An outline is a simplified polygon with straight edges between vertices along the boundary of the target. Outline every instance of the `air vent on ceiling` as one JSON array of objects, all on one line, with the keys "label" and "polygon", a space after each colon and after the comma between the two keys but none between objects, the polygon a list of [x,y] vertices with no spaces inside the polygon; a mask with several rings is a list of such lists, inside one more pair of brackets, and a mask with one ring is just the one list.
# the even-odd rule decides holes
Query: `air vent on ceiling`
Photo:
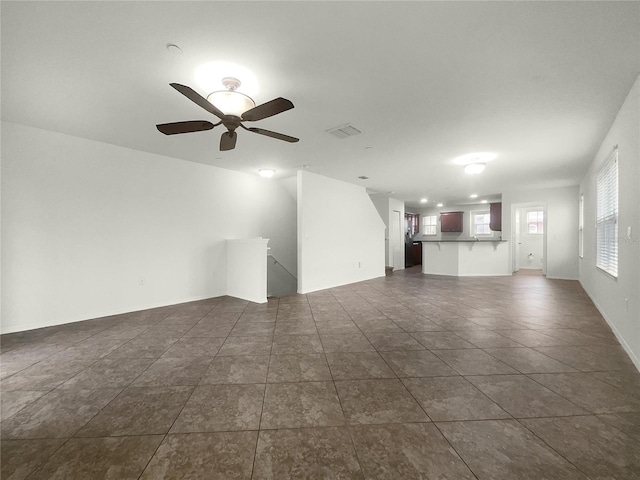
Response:
[{"label": "air vent on ceiling", "polygon": [[365,176],[363,175],[364,176],[360,176],[357,178],[364,180],[368,180],[370,177]]},{"label": "air vent on ceiling", "polygon": [[327,130],[327,133],[331,134],[341,139],[357,135],[362,133],[361,131],[350,124],[346,124],[344,125]]}]

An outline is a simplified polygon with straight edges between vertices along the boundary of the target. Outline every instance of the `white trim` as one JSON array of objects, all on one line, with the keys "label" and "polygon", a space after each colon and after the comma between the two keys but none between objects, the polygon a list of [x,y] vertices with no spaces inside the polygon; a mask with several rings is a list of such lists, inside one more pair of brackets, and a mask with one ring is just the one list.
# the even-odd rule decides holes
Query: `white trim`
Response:
[{"label": "white trim", "polygon": [[212,299],[216,298],[227,297],[227,293],[222,293],[218,295],[196,296],[174,301],[172,303],[160,305],[154,304],[146,304],[146,306],[136,306],[134,310],[130,310],[111,312],[107,312],[99,313],[94,316],[87,318],[81,318],[53,324],[40,321],[32,322],[25,324],[13,324],[8,325],[2,324],[1,335],[43,328],[56,327],[63,325],[69,325],[74,323],[101,319],[131,314],[142,311],[166,308],[186,303]]},{"label": "white trim", "polygon": [[[480,210],[472,210],[468,213],[470,213],[470,233],[472,237],[492,237],[494,232],[489,229],[489,233],[480,233],[476,232],[476,228],[475,217],[480,215],[484,216],[486,215],[490,215],[490,210],[486,209]],[[481,224],[489,226],[491,222],[484,224]]]},{"label": "white trim", "polygon": [[613,322],[608,319],[605,313],[594,298],[590,294],[583,284],[581,280],[578,280],[581,286],[590,299],[613,332],[616,338],[625,351],[636,368],[640,373],[640,358],[637,357],[622,335],[618,331],[615,326]]}]

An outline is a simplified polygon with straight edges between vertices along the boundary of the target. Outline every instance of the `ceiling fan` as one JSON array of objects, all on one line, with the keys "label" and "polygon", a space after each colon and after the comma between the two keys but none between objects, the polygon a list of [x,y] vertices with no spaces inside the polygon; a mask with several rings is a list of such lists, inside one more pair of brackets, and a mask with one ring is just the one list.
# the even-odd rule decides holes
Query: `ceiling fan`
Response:
[{"label": "ceiling fan", "polygon": [[[241,83],[235,78],[227,77],[221,81],[227,90],[213,92],[206,99],[189,87],[176,83],[170,84],[173,88],[198,105],[221,120],[215,124],[204,120],[175,122],[156,125],[157,129],[165,135],[171,135],[209,130],[223,123],[228,130],[222,134],[220,141],[220,151],[227,151],[235,148],[237,137],[236,129],[239,127],[247,131],[267,136],[292,143],[299,142],[298,138],[260,128],[246,127],[242,123],[247,121],[252,122],[276,115],[295,107],[292,102],[281,97],[257,106],[251,98],[235,90]],[[217,103],[221,108],[216,107],[213,102]]]}]

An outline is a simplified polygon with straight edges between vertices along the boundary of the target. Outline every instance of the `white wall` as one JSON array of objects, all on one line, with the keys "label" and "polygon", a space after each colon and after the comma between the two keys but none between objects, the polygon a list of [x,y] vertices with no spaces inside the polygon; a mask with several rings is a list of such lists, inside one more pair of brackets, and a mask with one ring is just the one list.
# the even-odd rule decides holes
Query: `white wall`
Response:
[{"label": "white wall", "polygon": [[[640,370],[640,167],[640,78],[639,76],[619,112],[610,130],[601,145],[580,186],[580,191],[584,196],[584,258],[579,260],[580,281],[588,294],[606,319]],[[595,217],[596,213],[596,178],[599,170],[613,149],[618,144],[619,212],[618,226],[619,230],[619,243],[618,278],[614,279],[595,267],[596,243]],[[627,228],[631,226],[631,237],[627,236]]]},{"label": "white wall", "polygon": [[295,272],[296,235],[295,202],[278,183],[259,177],[9,123],[2,124],[2,332],[18,331],[226,294],[225,239],[261,236],[271,239],[270,245],[280,261]]},{"label": "white wall", "polygon": [[370,198],[379,215],[385,226],[384,232],[385,244],[385,266],[393,266],[393,253],[391,249],[390,232],[390,212],[389,208],[390,204],[390,199],[386,196],[382,194],[369,194]]},{"label": "white wall", "polygon": [[384,248],[384,223],[363,187],[351,184],[304,171],[298,171],[298,293],[305,293],[384,276],[385,259]]},{"label": "white wall", "polygon": [[[578,280],[578,219],[579,201],[578,186],[522,191],[506,191],[502,193],[502,238],[512,242],[512,221],[515,207],[523,204],[544,206],[546,210],[545,226],[546,230],[546,247],[542,255],[546,258],[546,274],[548,278]],[[513,248],[510,248],[509,265],[512,265]]]},{"label": "white wall", "polygon": [[405,268],[404,261],[404,240],[403,229],[401,233],[402,238],[401,243],[403,261],[399,265],[395,265],[394,258],[394,245],[391,236],[391,230],[390,226],[393,221],[393,211],[399,211],[403,226],[404,225],[405,205],[403,201],[387,197],[386,195],[380,194],[370,194],[371,200],[379,214],[385,225],[385,265],[394,268],[394,270],[400,270]]},{"label": "white wall", "polygon": [[227,255],[227,295],[257,303],[267,303],[267,265],[268,239],[258,238],[232,239],[226,241]]}]

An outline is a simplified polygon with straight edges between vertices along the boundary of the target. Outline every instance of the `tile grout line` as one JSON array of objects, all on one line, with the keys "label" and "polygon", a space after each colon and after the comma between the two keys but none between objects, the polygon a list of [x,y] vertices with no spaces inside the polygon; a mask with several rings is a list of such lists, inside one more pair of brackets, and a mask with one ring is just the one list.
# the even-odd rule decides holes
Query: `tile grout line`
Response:
[{"label": "tile grout line", "polygon": [[[260,439],[260,433],[262,430],[262,419],[264,411],[264,407],[267,393],[268,379],[272,356],[273,348],[273,342],[275,338],[275,330],[276,326],[274,326],[274,334],[272,335],[272,339],[269,354],[269,360],[267,366],[267,371],[265,377],[264,389],[263,393],[263,397],[261,405],[260,417],[258,423],[258,427],[256,437],[256,444],[254,450],[253,458],[250,477],[248,478],[253,478],[255,470],[255,464],[258,452],[257,452]],[[276,311],[276,318],[275,322],[277,326],[277,314],[280,308],[280,302],[278,299],[278,305]]]},{"label": "tile grout line", "polygon": [[[192,397],[198,385],[194,385],[192,390],[188,397],[182,406],[182,407],[167,430],[162,439],[154,451],[149,457],[144,467],[139,474],[138,479],[141,478],[153,459],[160,448],[164,443],[171,431],[176,422],[184,410],[189,401]],[[211,312],[214,307],[213,307],[208,311]],[[243,308],[243,313],[246,308],[246,305],[244,310]],[[185,334],[189,331],[192,329],[189,329]],[[241,313],[240,317],[243,314]],[[204,318],[205,314],[202,318]],[[226,337],[225,340],[226,342]],[[215,355],[214,358],[215,360]]]}]

